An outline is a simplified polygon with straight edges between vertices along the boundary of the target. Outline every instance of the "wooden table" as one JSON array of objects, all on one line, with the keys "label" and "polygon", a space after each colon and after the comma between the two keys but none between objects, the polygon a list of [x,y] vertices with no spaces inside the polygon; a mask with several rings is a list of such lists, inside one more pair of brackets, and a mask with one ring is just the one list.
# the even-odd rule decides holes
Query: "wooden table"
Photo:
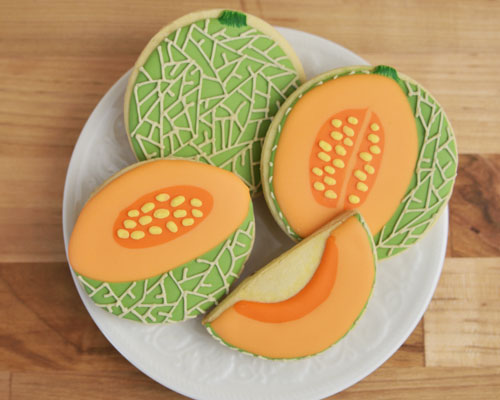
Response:
[{"label": "wooden table", "polygon": [[[73,147],[89,114],[110,86],[132,65],[144,45],[162,25],[192,10],[209,7],[204,1],[70,1],[0,0],[0,280],[0,399],[177,399],[184,398],[147,378],[132,366],[106,341],[83,307],[70,276],[64,252],[61,224],[61,205],[64,178]],[[336,397],[340,399],[500,399],[500,16],[500,2],[484,0],[458,1],[330,1],[326,0],[296,1],[240,1],[212,2],[214,6],[239,9],[252,13],[275,25],[287,26],[317,34],[346,46],[374,64],[392,64],[431,89],[447,111],[457,133],[460,155],[459,173],[450,207],[450,230],[448,252],[443,274],[429,310],[402,348],[376,372]]]}]

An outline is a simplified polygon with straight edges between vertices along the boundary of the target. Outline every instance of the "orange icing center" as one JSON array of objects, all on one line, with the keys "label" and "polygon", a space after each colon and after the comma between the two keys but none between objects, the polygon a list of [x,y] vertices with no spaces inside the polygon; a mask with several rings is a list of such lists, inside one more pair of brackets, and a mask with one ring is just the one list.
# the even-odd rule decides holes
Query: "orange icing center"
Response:
[{"label": "orange icing center", "polygon": [[[306,237],[344,210],[356,207],[364,217],[372,233],[377,233],[389,220],[399,206],[412,179],[418,154],[418,136],[413,111],[403,91],[393,79],[377,75],[357,74],[327,81],[303,94],[290,111],[283,126],[275,154],[272,176],[273,191],[281,212],[289,225],[301,237]],[[327,143],[320,156],[320,139]],[[335,179],[335,185],[327,185],[333,182],[325,177]],[[339,148],[337,153],[336,145],[341,145],[346,152]],[[366,174],[366,180],[362,181],[359,177],[365,178],[360,172]],[[312,154],[318,158],[311,163]]]},{"label": "orange icing center", "polygon": [[213,196],[207,191],[198,187],[186,185],[163,188],[147,194],[141,197],[127,207],[121,210],[113,225],[113,237],[119,245],[132,249],[146,248],[159,245],[175,239],[189,232],[203,221],[209,214],[213,206]]},{"label": "orange icing center", "polygon": [[327,299],[334,285],[336,279],[338,259],[338,249],[335,243],[335,238],[332,234],[327,240],[320,264],[311,279],[301,291],[289,299],[275,303],[265,303],[250,301],[239,301],[233,306],[237,312],[249,318],[264,322],[278,323],[291,321],[299,319],[308,314]]},{"label": "orange icing center", "polygon": [[378,116],[368,109],[350,109],[335,114],[322,125],[318,133],[309,158],[309,173],[311,188],[314,198],[321,205],[332,208],[339,207],[350,209],[359,207],[367,198],[375,182],[383,155],[384,143],[384,132],[382,124]]}]

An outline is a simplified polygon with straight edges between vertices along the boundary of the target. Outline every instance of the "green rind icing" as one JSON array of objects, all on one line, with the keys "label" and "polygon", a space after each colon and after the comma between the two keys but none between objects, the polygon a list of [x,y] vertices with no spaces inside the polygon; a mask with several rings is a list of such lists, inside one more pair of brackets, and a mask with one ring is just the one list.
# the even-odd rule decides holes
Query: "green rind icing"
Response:
[{"label": "green rind icing", "polygon": [[122,283],[112,283],[95,280],[77,274],[78,279],[89,296],[99,307],[119,317],[146,323],[168,323],[182,321],[203,314],[228,292],[230,286],[242,271],[245,262],[250,254],[253,244],[255,223],[252,203],[244,221],[232,235],[210,251],[195,259],[168,272],[148,279]]},{"label": "green rind icing", "polygon": [[246,15],[240,12],[228,10],[224,10],[218,19],[219,22],[224,25],[236,27],[243,27],[247,25],[246,16]]},{"label": "green rind icing", "polygon": [[286,53],[272,38],[251,26],[237,24],[245,14],[224,12],[221,17],[200,20],[178,29],[167,36],[150,55],[139,70],[130,96],[128,126],[132,147],[139,160],[172,156],[195,159],[236,173],[249,186],[252,196],[260,191],[260,156],[264,137],[273,117],[283,102],[300,84],[298,74]]},{"label": "green rind icing", "polygon": [[369,229],[365,221],[361,215],[358,212],[355,216],[357,220],[361,223],[367,235],[372,250],[374,267],[375,271],[374,280],[367,300],[362,309],[352,324],[350,328],[346,331],[344,335],[331,345],[323,350],[322,351],[305,356],[292,358],[278,358],[268,357],[249,352],[231,344],[218,335],[210,323],[204,325],[212,337],[224,345],[245,354],[264,359],[279,361],[290,361],[303,359],[311,357],[324,352],[334,346],[347,336],[347,335],[354,327],[364,313],[371,297],[372,297],[376,279],[377,262],[377,258],[374,241]]},{"label": "green rind icing", "polygon": [[384,65],[378,65],[373,69],[372,73],[375,74],[381,75],[392,79],[399,83],[400,79],[398,75],[396,70],[392,67]]},{"label": "green rind icing", "polygon": [[[381,260],[402,252],[413,245],[432,225],[445,207],[451,195],[458,164],[458,158],[455,138],[447,117],[435,99],[424,89],[414,82],[400,77],[396,74],[399,85],[407,97],[415,118],[418,136],[418,157],[415,170],[408,188],[399,207],[388,222],[384,226],[381,231],[374,235],[378,259]],[[302,239],[292,228],[284,216],[275,197],[272,179],[274,167],[275,152],[282,129],[286,121],[287,112],[277,128],[268,166],[270,179],[269,188],[273,206],[281,219],[288,234],[297,241]],[[393,74],[390,67],[381,66],[374,68],[369,67],[346,70],[340,74],[332,76],[317,83],[306,90],[290,104],[289,110],[299,101],[302,95],[330,80],[353,74],[372,74],[378,67],[380,75]]]}]

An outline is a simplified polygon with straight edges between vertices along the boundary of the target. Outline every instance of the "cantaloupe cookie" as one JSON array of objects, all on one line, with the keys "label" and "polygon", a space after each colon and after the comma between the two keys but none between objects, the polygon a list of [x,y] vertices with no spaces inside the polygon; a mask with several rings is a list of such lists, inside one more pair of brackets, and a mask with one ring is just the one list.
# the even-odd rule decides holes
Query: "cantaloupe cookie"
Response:
[{"label": "cantaloupe cookie", "polygon": [[291,238],[299,240],[309,235],[345,209],[359,209],[374,236],[379,260],[394,255],[411,246],[426,232],[444,209],[451,195],[457,169],[457,148],[452,128],[442,108],[425,88],[388,66],[364,67],[341,68],[328,72],[309,81],[292,94],[277,114],[266,137],[262,157],[262,178],[266,200],[276,221]]},{"label": "cantaloupe cookie", "polygon": [[205,317],[203,322],[211,334],[222,343],[249,354],[274,359],[289,359],[306,357],[322,352],[337,342],[349,332],[361,315],[369,299],[375,280],[376,258],[372,237],[361,216],[355,211],[347,211],[245,280]]},{"label": "cantaloupe cookie", "polygon": [[234,172],[249,186],[252,195],[260,192],[260,159],[263,140],[272,118],[285,100],[304,80],[304,73],[299,60],[292,48],[274,28],[257,17],[234,11],[217,9],[192,13],[176,20],[156,34],[141,53],[132,71],[126,92],[124,105],[126,130],[133,150],[138,160],[172,156],[195,159]]},{"label": "cantaloupe cookie", "polygon": [[108,180],[93,194],[81,211],[70,238],[68,253],[70,264],[88,295],[99,307],[120,317],[147,323],[164,323],[180,321],[202,314],[217,302],[228,290],[230,285],[240,274],[253,246],[254,236],[254,214],[248,187],[234,174],[216,167],[193,161],[172,159],[141,162],[125,169]]}]

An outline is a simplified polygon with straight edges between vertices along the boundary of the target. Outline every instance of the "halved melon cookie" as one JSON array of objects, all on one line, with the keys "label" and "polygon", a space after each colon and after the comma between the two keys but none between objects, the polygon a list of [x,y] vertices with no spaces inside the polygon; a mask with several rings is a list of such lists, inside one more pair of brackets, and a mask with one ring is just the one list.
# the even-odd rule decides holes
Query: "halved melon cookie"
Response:
[{"label": "halved melon cookie", "polygon": [[372,237],[361,216],[355,211],[347,211],[306,239],[245,280],[205,317],[203,322],[211,334],[224,344],[250,354],[275,359],[284,359],[305,357],[324,351],[346,335],[361,315],[371,294],[375,279],[376,258]]},{"label": "halved melon cookie", "polygon": [[252,195],[260,191],[260,159],[263,140],[272,119],[279,107],[304,79],[303,69],[292,48],[273,27],[256,17],[238,12],[218,9],[189,14],[171,23],[154,36],[140,55],[131,74],[125,97],[125,125],[134,152],[139,160],[171,156],[194,159],[234,172],[249,186]]},{"label": "halved melon cookie", "polygon": [[273,215],[284,231],[296,241],[306,237],[345,209],[359,208],[373,234],[379,260],[399,253],[417,241],[438,217],[450,198],[457,169],[457,150],[453,132],[445,113],[433,97],[417,83],[387,66],[372,67],[352,67],[337,69],[316,77],[299,88],[286,102],[276,116],[266,137],[262,158],[262,176],[265,197]]},{"label": "halved melon cookie", "polygon": [[133,165],[117,174],[101,186],[88,201],[80,213],[69,242],[68,255],[70,263],[87,293],[98,306],[120,317],[148,323],[181,321],[202,314],[227,292],[230,285],[239,275],[252,248],[254,236],[254,220],[252,204],[247,186],[235,175],[227,171],[197,162],[184,160],[154,160]]}]

